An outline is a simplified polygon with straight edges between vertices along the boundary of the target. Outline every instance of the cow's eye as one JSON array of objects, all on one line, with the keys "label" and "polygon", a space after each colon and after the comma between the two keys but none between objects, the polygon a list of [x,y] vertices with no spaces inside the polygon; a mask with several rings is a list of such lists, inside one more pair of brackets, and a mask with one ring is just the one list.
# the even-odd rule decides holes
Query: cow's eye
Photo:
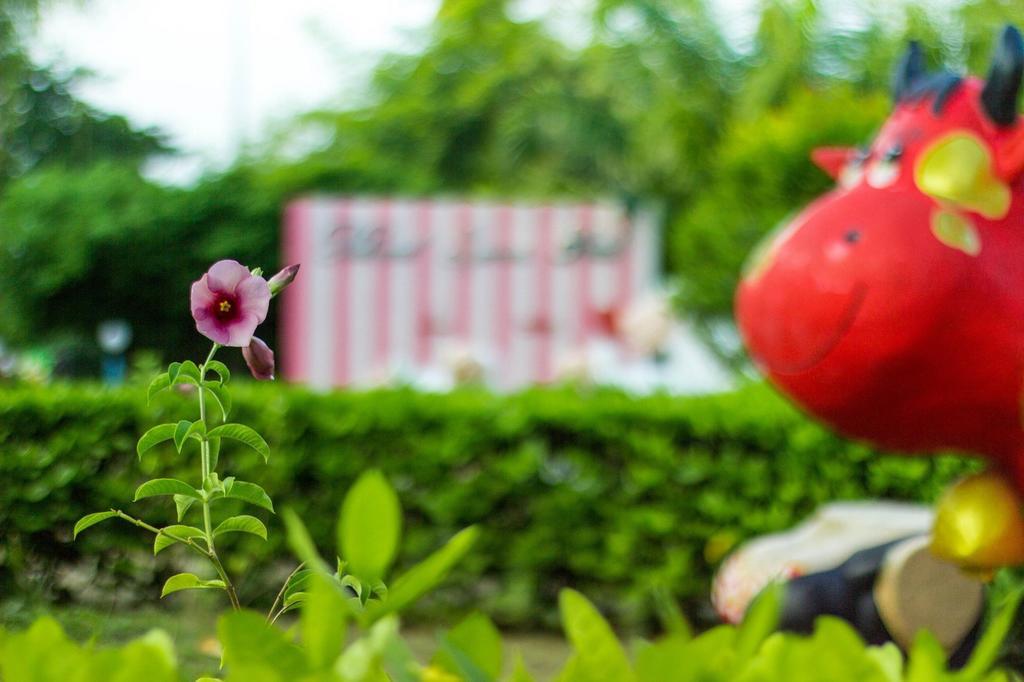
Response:
[{"label": "cow's eye", "polygon": [[870,157],[870,151],[865,148],[860,148],[858,152],[846,165],[843,169],[839,177],[839,183],[844,187],[851,187],[857,184],[863,176],[864,168]]},{"label": "cow's eye", "polygon": [[870,186],[878,189],[882,189],[890,186],[895,183],[899,176],[900,166],[898,160],[899,156],[891,157],[892,149],[880,159],[872,163],[865,174],[867,182]]},{"label": "cow's eye", "polygon": [[895,143],[886,151],[883,157],[884,160],[890,162],[896,162],[901,158],[904,152],[903,146],[899,143]]},{"label": "cow's eye", "polygon": [[859,242],[861,238],[861,234],[859,230],[855,229],[847,231],[844,235],[844,240],[848,243],[853,244]]}]

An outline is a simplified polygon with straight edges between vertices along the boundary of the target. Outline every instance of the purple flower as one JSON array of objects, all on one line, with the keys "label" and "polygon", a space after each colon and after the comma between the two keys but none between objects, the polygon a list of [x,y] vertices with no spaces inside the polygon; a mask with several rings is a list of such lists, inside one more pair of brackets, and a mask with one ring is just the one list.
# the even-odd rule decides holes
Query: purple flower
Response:
[{"label": "purple flower", "polygon": [[273,380],[275,367],[274,352],[264,341],[254,336],[249,344],[242,349],[243,356],[253,377],[259,380]]},{"label": "purple flower", "polygon": [[199,332],[216,343],[226,346],[239,347],[248,346],[256,327],[266,319],[271,294],[267,281],[263,278],[253,274],[244,266],[233,260],[221,260],[214,264],[204,276],[192,285],[190,301],[192,314]]},{"label": "purple flower", "polygon": [[268,282],[272,296],[275,296],[292,282],[295,278],[300,268],[300,264],[294,264],[281,270],[271,278]]}]

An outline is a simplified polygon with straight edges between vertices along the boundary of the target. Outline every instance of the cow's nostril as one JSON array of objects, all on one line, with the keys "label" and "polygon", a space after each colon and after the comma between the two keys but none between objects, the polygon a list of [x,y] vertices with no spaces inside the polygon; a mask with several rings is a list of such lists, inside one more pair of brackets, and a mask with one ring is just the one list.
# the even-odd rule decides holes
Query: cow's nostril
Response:
[{"label": "cow's nostril", "polygon": [[856,243],[860,240],[861,234],[859,230],[850,230],[844,234],[844,240],[848,243]]}]

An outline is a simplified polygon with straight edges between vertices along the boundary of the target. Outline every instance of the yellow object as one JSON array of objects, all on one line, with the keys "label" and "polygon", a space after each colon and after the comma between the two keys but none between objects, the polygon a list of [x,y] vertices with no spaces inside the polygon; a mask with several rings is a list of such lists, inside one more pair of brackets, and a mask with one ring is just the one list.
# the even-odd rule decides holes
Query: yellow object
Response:
[{"label": "yellow object", "polygon": [[931,217],[931,229],[936,238],[944,244],[972,256],[977,256],[981,251],[982,243],[977,231],[969,218],[950,210],[942,209],[935,209]]},{"label": "yellow object", "polygon": [[977,574],[981,574],[1000,567],[1024,564],[1024,521],[1021,497],[1006,479],[993,472],[986,472],[963,479],[947,490],[939,502],[932,534],[931,550],[935,554]]},{"label": "yellow object", "polygon": [[992,157],[987,144],[974,134],[966,131],[955,131],[941,138],[921,153],[915,167],[914,175],[917,186],[922,192],[939,200],[952,203],[959,207],[976,212],[990,219],[999,219],[1007,214],[1011,200],[1010,187],[995,175]]},{"label": "yellow object", "polygon": [[421,671],[421,682],[461,682],[462,678],[452,674],[445,670],[436,666],[432,665],[425,668]]}]

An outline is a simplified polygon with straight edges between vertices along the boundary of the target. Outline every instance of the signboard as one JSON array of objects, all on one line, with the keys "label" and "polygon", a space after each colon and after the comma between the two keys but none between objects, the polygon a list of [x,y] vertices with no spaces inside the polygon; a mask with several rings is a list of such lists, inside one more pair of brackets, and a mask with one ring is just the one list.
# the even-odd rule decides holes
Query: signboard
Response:
[{"label": "signboard", "polygon": [[320,388],[373,385],[397,379],[420,384],[447,371],[454,353],[478,360],[488,384],[502,390],[553,380],[559,358],[585,348],[595,338],[611,341],[610,322],[635,299],[655,289],[659,280],[659,248],[656,216],[650,211],[629,212],[612,203],[532,204],[347,197],[313,197],[296,200],[286,208],[283,245],[285,263],[302,263],[302,273],[284,294],[281,351],[284,377]]}]

